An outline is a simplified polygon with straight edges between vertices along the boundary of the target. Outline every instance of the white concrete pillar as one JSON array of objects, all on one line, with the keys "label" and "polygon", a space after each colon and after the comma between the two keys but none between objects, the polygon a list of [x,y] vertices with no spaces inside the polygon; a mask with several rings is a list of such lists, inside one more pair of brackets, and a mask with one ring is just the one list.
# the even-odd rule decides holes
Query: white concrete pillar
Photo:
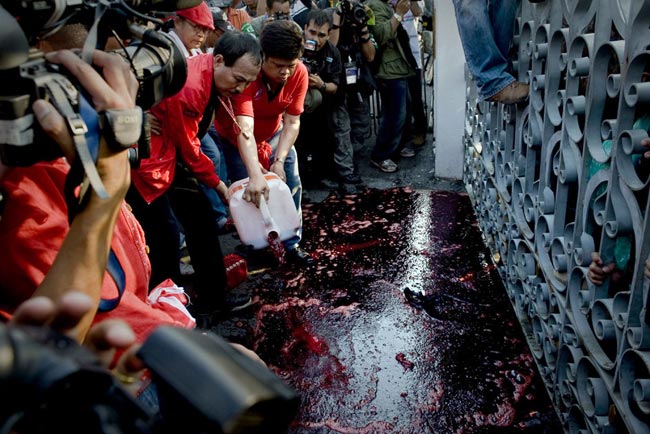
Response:
[{"label": "white concrete pillar", "polygon": [[464,152],[462,142],[464,128],[465,106],[465,91],[466,87],[464,75],[465,58],[457,27],[453,5],[451,0],[435,0],[435,49],[434,78],[434,131],[436,144],[435,151],[435,175],[441,178],[462,179],[463,171]]}]

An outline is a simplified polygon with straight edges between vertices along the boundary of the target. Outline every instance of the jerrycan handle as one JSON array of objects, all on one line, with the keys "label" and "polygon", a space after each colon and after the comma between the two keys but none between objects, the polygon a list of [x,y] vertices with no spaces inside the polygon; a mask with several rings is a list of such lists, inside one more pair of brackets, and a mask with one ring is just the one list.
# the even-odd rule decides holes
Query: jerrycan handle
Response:
[{"label": "jerrycan handle", "polygon": [[260,201],[260,207],[259,207],[262,217],[263,222],[267,230],[267,233],[276,232],[279,236],[279,230],[271,214],[265,199],[264,196],[261,196]]}]

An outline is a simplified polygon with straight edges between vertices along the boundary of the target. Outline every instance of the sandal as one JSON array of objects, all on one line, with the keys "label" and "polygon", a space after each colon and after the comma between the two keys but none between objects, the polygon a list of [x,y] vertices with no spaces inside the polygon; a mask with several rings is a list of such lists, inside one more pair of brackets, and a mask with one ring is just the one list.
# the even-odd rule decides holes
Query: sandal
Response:
[{"label": "sandal", "polygon": [[410,158],[415,156],[415,151],[412,147],[409,146],[403,147],[400,152],[400,156],[406,158]]},{"label": "sandal", "polygon": [[380,162],[371,159],[370,161],[373,166],[374,166],[383,172],[387,173],[391,173],[397,171],[398,168],[397,164],[390,159],[386,159]]}]

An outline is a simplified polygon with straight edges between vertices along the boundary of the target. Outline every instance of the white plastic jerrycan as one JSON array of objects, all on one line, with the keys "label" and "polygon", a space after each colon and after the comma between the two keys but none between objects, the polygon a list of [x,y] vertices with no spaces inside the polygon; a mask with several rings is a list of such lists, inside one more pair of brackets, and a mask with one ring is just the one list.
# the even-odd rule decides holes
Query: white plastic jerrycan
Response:
[{"label": "white plastic jerrycan", "polygon": [[243,244],[251,246],[255,249],[262,249],[269,245],[269,234],[275,232],[281,242],[295,236],[300,225],[300,220],[291,195],[289,187],[275,173],[269,172],[264,175],[270,190],[268,203],[263,197],[259,208],[243,199],[243,193],[249,181],[249,177],[235,182],[229,188],[230,199],[229,208],[240,239]]}]

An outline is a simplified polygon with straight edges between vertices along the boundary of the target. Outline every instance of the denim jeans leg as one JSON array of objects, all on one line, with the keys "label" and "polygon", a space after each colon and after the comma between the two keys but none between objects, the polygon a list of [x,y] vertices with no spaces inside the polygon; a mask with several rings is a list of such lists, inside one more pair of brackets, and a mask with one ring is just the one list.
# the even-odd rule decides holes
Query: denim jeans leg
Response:
[{"label": "denim jeans leg", "polygon": [[217,147],[220,155],[218,171],[218,175],[221,179],[225,180],[229,179],[226,166],[225,159],[223,152],[222,140],[223,140],[214,127],[214,124],[209,128],[208,133],[213,140]]},{"label": "denim jeans leg", "polygon": [[393,157],[400,145],[406,122],[407,117],[408,91],[408,83],[406,78],[381,80],[379,84],[379,88],[381,100],[381,118],[377,135],[376,142],[371,154],[371,158],[375,161],[379,162]]},{"label": "denim jeans leg", "polygon": [[[209,187],[202,183],[199,183],[200,189],[207,199],[210,204],[210,207],[215,217],[216,223],[225,223],[228,216],[226,206],[220,196],[214,189]],[[201,140],[201,151],[212,160],[215,167],[215,172],[221,179],[225,181],[225,178],[221,178],[219,171],[221,163],[221,154],[216,144],[210,135],[206,134]]]},{"label": "denim jeans leg", "polygon": [[229,142],[222,138],[220,142],[229,181],[232,183],[245,178],[248,176],[246,168],[237,147]]},{"label": "denim jeans leg", "polygon": [[413,122],[412,125],[412,133],[415,135],[426,134],[427,128],[427,122],[424,107],[422,91],[422,70],[417,68],[416,75],[408,79],[410,97],[412,110],[411,109]]},{"label": "denim jeans leg", "polygon": [[492,27],[496,46],[506,59],[509,57],[510,49],[512,45],[516,19],[521,2],[521,0],[492,0],[489,10]]},{"label": "denim jeans leg", "polygon": [[330,126],[330,130],[333,131],[335,143],[334,142],[333,157],[338,176],[343,177],[351,176],[354,172],[353,149],[350,136],[351,131],[350,124],[350,119],[345,104],[342,102],[334,105],[329,112],[328,122]]},{"label": "denim jeans leg", "polygon": [[[508,49],[512,41],[515,18],[519,4],[519,0],[499,0],[490,2],[490,10],[488,10],[488,0],[453,0],[458,27],[468,67],[477,83],[480,99],[488,99],[516,80],[509,72]],[[500,21],[491,21],[496,17]],[[498,29],[496,35],[494,29]]]},{"label": "denim jeans leg", "polygon": [[[302,229],[302,214],[301,210],[302,190],[302,185],[299,173],[298,160],[298,156],[294,145],[292,146],[285,158],[285,162],[284,167],[287,180],[287,184],[291,192],[292,196],[300,221],[300,225],[296,235],[284,241],[283,241],[284,250],[291,250],[297,247],[301,239]],[[271,161],[275,160],[275,153],[279,140],[281,129],[267,142],[271,145],[272,151]]]}]

